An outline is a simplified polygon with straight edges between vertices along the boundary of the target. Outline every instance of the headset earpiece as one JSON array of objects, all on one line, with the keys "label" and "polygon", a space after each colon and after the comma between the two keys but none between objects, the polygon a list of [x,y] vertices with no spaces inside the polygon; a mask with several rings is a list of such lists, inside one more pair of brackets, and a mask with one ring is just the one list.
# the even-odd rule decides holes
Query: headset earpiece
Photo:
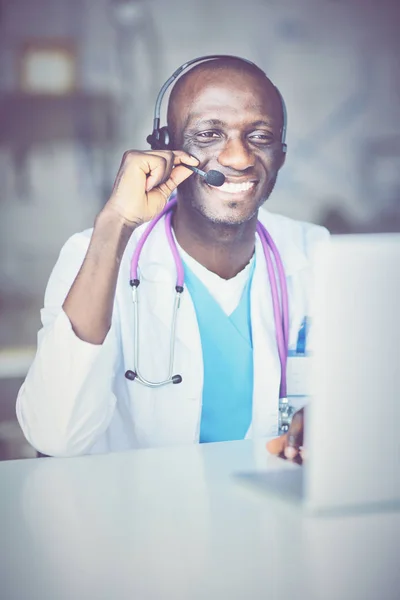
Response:
[{"label": "headset earpiece", "polygon": [[163,126],[159,131],[159,140],[160,148],[158,149],[170,149],[170,137],[168,129],[165,125],[164,128]]},{"label": "headset earpiece", "polygon": [[170,142],[170,138],[168,128],[165,126],[161,128],[153,130],[152,134],[147,137],[147,141],[150,145],[152,150],[162,150],[169,149]]}]

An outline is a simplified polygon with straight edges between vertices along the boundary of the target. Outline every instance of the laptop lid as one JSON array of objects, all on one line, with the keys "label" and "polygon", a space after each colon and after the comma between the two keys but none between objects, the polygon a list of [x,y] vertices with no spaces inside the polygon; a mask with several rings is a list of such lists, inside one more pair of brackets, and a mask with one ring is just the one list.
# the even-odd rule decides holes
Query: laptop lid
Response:
[{"label": "laptop lid", "polygon": [[309,451],[304,474],[304,501],[309,510],[342,509],[350,510],[391,508],[400,504],[400,260],[400,234],[332,236],[331,244],[321,246],[316,252],[313,318],[314,352],[312,371],[313,398],[307,414],[305,446]]}]

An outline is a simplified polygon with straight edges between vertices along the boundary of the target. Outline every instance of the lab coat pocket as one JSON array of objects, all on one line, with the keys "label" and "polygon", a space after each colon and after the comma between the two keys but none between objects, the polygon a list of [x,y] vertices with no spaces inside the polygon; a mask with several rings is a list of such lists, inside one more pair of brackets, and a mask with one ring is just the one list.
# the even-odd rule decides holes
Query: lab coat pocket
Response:
[{"label": "lab coat pocket", "polygon": [[311,381],[312,357],[308,355],[295,354],[288,357],[287,368],[287,396],[289,400],[289,404],[296,410],[298,410],[306,404],[311,394]]},{"label": "lab coat pocket", "polygon": [[182,382],[178,384],[169,384],[156,388],[149,388],[137,382],[129,382],[130,388],[130,401],[133,421],[140,445],[150,445],[155,446],[185,443],[193,443],[198,441],[198,429],[201,407],[201,390],[192,374],[193,364],[191,366],[190,354],[185,348],[185,356],[181,355],[182,345],[178,342],[176,346],[176,365],[180,366],[173,371],[182,375]]}]

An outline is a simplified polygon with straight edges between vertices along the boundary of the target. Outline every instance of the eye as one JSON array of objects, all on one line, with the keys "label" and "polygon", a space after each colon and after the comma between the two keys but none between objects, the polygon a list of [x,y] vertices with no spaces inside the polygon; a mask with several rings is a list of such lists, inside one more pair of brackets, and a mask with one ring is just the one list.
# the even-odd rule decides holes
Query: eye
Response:
[{"label": "eye", "polygon": [[273,134],[264,132],[257,132],[253,133],[249,136],[251,140],[258,144],[263,145],[267,145],[271,144],[275,141],[274,138]]},{"label": "eye", "polygon": [[198,132],[195,137],[201,141],[207,141],[215,139],[219,139],[220,135],[217,131],[204,131],[202,132]]}]

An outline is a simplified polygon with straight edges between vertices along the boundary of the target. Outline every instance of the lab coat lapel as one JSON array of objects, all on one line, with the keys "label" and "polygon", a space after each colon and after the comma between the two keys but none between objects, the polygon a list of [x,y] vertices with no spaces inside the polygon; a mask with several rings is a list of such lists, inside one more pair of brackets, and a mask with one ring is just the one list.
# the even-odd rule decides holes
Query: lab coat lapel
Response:
[{"label": "lab coat lapel", "polygon": [[260,240],[256,239],[256,265],[251,288],[251,314],[253,349],[254,389],[253,390],[253,418],[251,427],[247,437],[271,436],[275,435],[278,415],[278,393],[280,378],[280,363],[277,349],[275,327],[270,288],[265,259]]},{"label": "lab coat lapel", "polygon": [[[260,239],[256,237],[256,264],[251,293],[251,314],[253,345],[254,380],[253,399],[253,422],[246,437],[273,436],[277,434],[279,407],[279,390],[281,375],[281,370],[276,338],[276,330],[273,312],[271,290],[265,258]],[[293,237],[293,228],[288,229],[290,222],[279,216],[262,209],[259,214],[259,220],[264,224],[278,248],[284,267],[289,297],[289,339],[293,340],[296,336],[304,311],[303,303],[299,301],[298,295],[299,291],[295,285],[296,274],[308,267],[309,262],[304,250],[304,240]]]},{"label": "lab coat lapel", "polygon": [[259,219],[266,228],[278,249],[282,260],[286,276],[290,276],[309,266],[309,260],[305,252],[306,241],[304,238],[304,229],[301,227],[293,227],[293,221],[281,215],[275,214],[263,209],[259,213]]}]

